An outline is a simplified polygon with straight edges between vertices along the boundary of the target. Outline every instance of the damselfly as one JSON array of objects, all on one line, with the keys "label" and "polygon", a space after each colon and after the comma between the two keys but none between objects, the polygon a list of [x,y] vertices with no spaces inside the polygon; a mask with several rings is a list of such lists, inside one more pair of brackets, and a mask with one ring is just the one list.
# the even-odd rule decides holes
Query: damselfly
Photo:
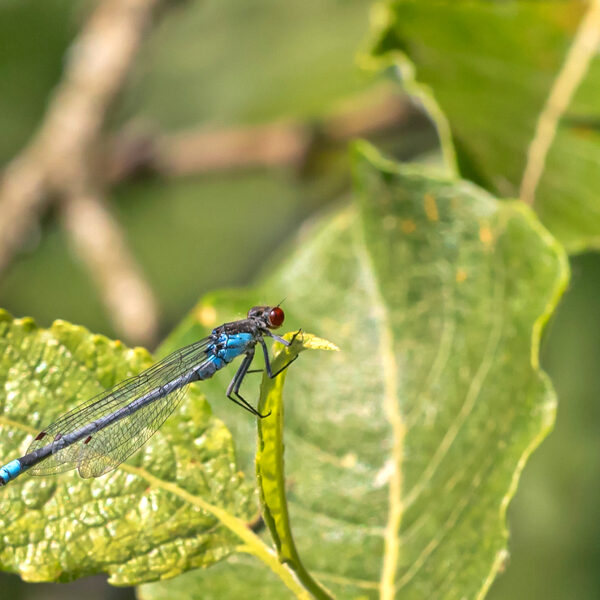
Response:
[{"label": "damselfly", "polygon": [[287,346],[293,342],[288,341],[271,332],[283,325],[284,313],[280,307],[257,306],[250,309],[246,319],[226,323],[214,329],[208,337],[176,351],[140,374],[121,382],[78,406],[41,431],[32,442],[25,455],[0,467],[0,486],[5,485],[27,470],[34,475],[46,475],[77,468],[80,475],[85,478],[100,476],[114,469],[145,443],[160,427],[181,401],[189,383],[206,379],[241,355],[245,356],[225,393],[228,398],[257,417],[264,418],[270,414],[261,414],[240,395],[240,388],[254,357],[256,343],[260,344],[264,354],[265,368],[269,378],[274,378],[292,363],[296,356],[276,372],[272,371],[268,352],[264,337],[270,337]]}]

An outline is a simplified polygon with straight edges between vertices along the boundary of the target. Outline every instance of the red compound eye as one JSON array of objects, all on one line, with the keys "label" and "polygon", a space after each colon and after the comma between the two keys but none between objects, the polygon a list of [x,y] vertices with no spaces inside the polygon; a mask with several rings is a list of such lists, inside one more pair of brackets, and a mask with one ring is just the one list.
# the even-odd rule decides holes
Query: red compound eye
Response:
[{"label": "red compound eye", "polygon": [[285,316],[284,315],[284,311],[279,307],[274,307],[270,312],[268,317],[269,323],[272,328],[278,328],[283,324]]}]

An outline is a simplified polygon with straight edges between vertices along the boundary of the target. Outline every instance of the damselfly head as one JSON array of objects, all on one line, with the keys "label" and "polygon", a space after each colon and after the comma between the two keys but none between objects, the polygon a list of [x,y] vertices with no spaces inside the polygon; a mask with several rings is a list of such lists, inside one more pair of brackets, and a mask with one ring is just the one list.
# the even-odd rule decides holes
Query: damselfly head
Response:
[{"label": "damselfly head", "polygon": [[270,329],[274,329],[278,328],[283,324],[285,316],[283,310],[278,306],[274,307],[264,306],[258,306],[251,308],[248,312],[248,318],[256,318],[261,320]]}]

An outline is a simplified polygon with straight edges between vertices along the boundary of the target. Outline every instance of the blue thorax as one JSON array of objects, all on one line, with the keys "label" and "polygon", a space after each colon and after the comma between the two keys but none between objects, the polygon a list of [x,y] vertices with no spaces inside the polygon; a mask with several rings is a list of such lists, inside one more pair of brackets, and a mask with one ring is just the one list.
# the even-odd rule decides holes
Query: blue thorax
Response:
[{"label": "blue thorax", "polygon": [[222,360],[226,364],[230,363],[238,356],[245,352],[256,343],[256,339],[254,335],[250,333],[243,333],[229,334],[223,333],[218,336],[215,342],[209,345],[206,350],[207,354],[212,355]]}]

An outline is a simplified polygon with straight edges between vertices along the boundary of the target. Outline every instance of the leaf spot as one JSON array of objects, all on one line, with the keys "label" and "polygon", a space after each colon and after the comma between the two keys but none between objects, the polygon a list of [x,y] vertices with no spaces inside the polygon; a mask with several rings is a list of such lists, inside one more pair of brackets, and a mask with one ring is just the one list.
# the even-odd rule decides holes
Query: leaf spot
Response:
[{"label": "leaf spot", "polygon": [[435,199],[433,195],[427,192],[424,197],[424,207],[427,218],[431,221],[435,222],[439,220],[439,214],[437,206]]},{"label": "leaf spot", "polygon": [[486,225],[482,225],[479,230],[479,236],[480,240],[484,245],[488,246],[492,243],[493,239],[493,235],[491,229]]},{"label": "leaf spot", "polygon": [[402,231],[406,234],[410,234],[416,230],[416,225],[413,220],[409,219],[406,219],[401,221],[401,227]]}]

